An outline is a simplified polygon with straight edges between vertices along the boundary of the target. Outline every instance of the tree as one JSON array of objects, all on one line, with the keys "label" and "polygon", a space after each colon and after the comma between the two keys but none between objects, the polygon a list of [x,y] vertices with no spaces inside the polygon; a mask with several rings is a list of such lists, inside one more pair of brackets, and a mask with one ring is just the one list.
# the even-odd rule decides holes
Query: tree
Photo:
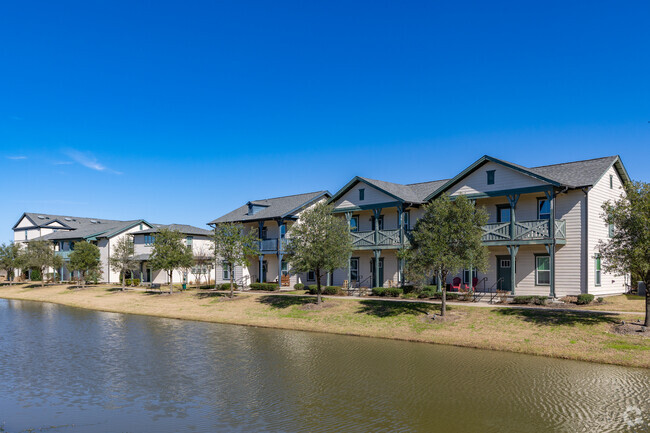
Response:
[{"label": "tree", "polygon": [[81,274],[82,288],[84,287],[87,280],[90,279],[96,279],[101,273],[100,266],[101,268],[100,252],[99,248],[95,245],[86,241],[82,241],[74,244],[74,249],[69,256],[68,269],[72,271],[77,271]]},{"label": "tree", "polygon": [[156,235],[150,259],[151,267],[156,270],[164,270],[167,274],[169,278],[169,294],[173,293],[173,270],[192,267],[193,259],[192,248],[184,243],[184,237],[180,232],[166,228],[162,228]]},{"label": "tree", "polygon": [[421,280],[430,275],[436,275],[442,280],[442,296],[441,317],[446,314],[446,277],[468,267],[483,271],[487,268],[487,249],[482,245],[481,238],[483,234],[482,227],[487,223],[488,217],[487,212],[482,208],[476,208],[466,197],[461,195],[452,200],[445,194],[432,202],[424,206],[424,214],[417,222],[411,236],[410,247],[399,254],[406,260],[406,273],[411,280]]},{"label": "tree", "polygon": [[27,245],[25,260],[27,266],[39,269],[41,276],[41,287],[43,287],[45,283],[45,271],[47,267],[58,268],[64,265],[62,257],[56,254],[52,244],[45,240],[32,240]]},{"label": "tree", "polygon": [[126,274],[127,272],[136,270],[138,266],[135,256],[133,239],[128,235],[127,235],[120,238],[117,242],[110,258],[110,265],[112,270],[120,273],[122,286],[120,290],[125,291],[125,286]]},{"label": "tree", "polygon": [[287,234],[288,239],[287,246],[287,256],[288,262],[294,272],[305,272],[314,271],[317,284],[317,304],[321,304],[321,276],[328,272],[347,266],[349,257],[352,251],[352,243],[347,222],[343,219],[332,215],[332,206],[320,203],[304,211],[301,216],[299,221],[290,228]]},{"label": "tree", "polygon": [[15,270],[20,268],[23,266],[24,256],[19,245],[14,243],[6,244],[3,243],[0,247],[0,269],[7,271],[7,278],[13,285],[15,274]]},{"label": "tree", "polygon": [[230,291],[229,298],[234,297],[234,272],[235,266],[250,266],[249,257],[259,254],[259,239],[253,231],[247,232],[241,225],[233,223],[224,223],[215,225],[213,235],[213,242],[215,258],[220,259],[227,263],[229,269]]},{"label": "tree", "polygon": [[605,224],[613,225],[611,237],[607,242],[601,240],[597,247],[601,258],[604,271],[620,275],[629,274],[638,275],[646,285],[644,326],[650,326],[650,183],[634,182],[624,187],[626,194],[613,203],[609,201],[603,204]]}]

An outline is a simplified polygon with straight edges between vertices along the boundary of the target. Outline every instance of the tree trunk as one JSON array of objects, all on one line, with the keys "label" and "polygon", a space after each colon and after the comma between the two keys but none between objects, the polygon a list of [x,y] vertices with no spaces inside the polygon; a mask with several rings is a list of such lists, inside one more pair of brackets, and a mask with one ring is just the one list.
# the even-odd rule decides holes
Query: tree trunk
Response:
[{"label": "tree trunk", "polygon": [[321,280],[320,269],[316,269],[315,272],[316,276],[317,288],[317,304],[320,305],[322,301],[321,298]]},{"label": "tree trunk", "polygon": [[446,278],[447,272],[441,272],[441,279],[442,295],[441,300],[442,298],[441,312],[440,316],[445,316],[446,310]]},{"label": "tree trunk", "polygon": [[173,270],[169,272],[169,280],[170,278],[169,287],[169,293],[172,294],[173,294]]},{"label": "tree trunk", "polygon": [[229,268],[230,284],[230,298],[233,298],[234,294],[234,289],[233,272],[233,268],[231,264],[229,264]]},{"label": "tree trunk", "polygon": [[41,287],[44,287],[45,283],[45,267],[42,267],[41,270]]},{"label": "tree trunk", "polygon": [[650,279],[647,281],[645,281],[646,288],[645,299],[646,303],[645,304],[645,315],[644,326],[646,327],[650,327]]},{"label": "tree trunk", "polygon": [[125,291],[125,272],[123,269],[122,274],[122,286],[121,290],[124,291]]}]

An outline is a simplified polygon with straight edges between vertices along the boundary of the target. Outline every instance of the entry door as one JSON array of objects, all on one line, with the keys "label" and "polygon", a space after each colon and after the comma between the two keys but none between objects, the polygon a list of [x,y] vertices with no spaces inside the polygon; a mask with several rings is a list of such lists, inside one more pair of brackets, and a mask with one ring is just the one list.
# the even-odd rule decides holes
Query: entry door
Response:
[{"label": "entry door", "polygon": [[266,260],[264,260],[262,264],[262,275],[260,281],[261,282],[266,282],[267,275],[268,269],[268,265]]},{"label": "entry door", "polygon": [[147,282],[151,282],[151,268],[147,268],[145,274],[145,281]]},{"label": "entry door", "polygon": [[497,264],[497,279],[501,279],[501,282],[497,286],[497,290],[503,290],[512,291],[511,282],[511,258],[508,254],[508,256],[496,256]]},{"label": "entry door", "polygon": [[[384,258],[379,258],[379,284],[383,286],[384,276]],[[371,287],[376,287],[375,282],[375,260],[371,259],[370,267],[371,269]]]}]

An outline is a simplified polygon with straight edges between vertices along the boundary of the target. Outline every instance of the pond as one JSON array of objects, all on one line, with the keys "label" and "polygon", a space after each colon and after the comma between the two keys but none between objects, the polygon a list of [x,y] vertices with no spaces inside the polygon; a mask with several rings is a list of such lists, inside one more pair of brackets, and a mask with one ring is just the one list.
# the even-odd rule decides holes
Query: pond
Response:
[{"label": "pond", "polygon": [[628,368],[448,346],[196,322],[92,311],[44,303],[0,299],[0,431],[17,432],[33,429],[48,432],[207,432],[222,431],[319,432],[353,431],[528,432],[556,431],[567,432],[650,431],[650,370]]}]

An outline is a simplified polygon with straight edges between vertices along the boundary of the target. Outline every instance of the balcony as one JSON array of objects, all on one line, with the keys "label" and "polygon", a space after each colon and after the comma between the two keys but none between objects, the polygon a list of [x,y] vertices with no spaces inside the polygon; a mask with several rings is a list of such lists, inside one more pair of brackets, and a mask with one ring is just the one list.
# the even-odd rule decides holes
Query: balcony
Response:
[{"label": "balcony", "polygon": [[69,256],[72,251],[68,250],[69,251],[55,251],[55,254],[61,257],[66,261],[69,260]]},{"label": "balcony", "polygon": [[352,242],[354,249],[384,248],[397,248],[401,247],[400,236],[400,230],[396,229],[393,230],[363,231],[351,232]]},{"label": "balcony", "polygon": [[[275,239],[264,239],[260,240],[259,245],[259,249],[261,254],[270,253],[277,253],[278,239],[274,238]],[[284,252],[286,244],[286,239],[282,239],[281,245]]]},{"label": "balcony", "polygon": [[[487,224],[483,229],[484,233],[482,239],[485,244],[490,245],[522,244],[533,243],[544,243],[552,239],[550,228],[551,223],[550,220],[533,220],[531,221],[515,221],[514,226],[514,233],[511,233],[511,223],[509,222]],[[566,242],[566,222],[563,220],[555,220],[555,239],[561,243]]]}]

